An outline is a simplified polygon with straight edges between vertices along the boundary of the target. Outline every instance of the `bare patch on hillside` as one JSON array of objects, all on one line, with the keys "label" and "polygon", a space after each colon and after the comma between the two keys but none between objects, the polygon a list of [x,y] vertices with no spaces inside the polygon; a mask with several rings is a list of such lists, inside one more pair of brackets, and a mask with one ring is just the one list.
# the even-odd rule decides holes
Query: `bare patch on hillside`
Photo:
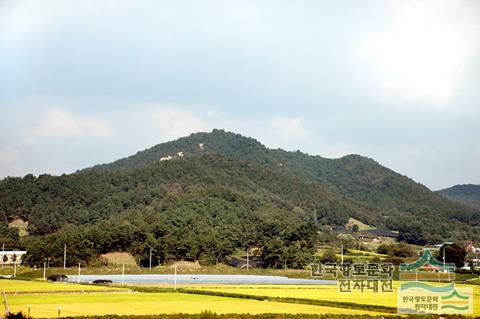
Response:
[{"label": "bare patch on hillside", "polygon": [[21,237],[28,236],[29,234],[27,230],[28,226],[28,222],[23,220],[19,218],[14,220],[8,224],[8,227],[13,228],[17,228],[19,231],[19,236]]},{"label": "bare patch on hillside", "polygon": [[201,266],[199,262],[197,261],[193,262],[187,261],[177,261],[173,263],[167,266],[167,267],[173,269],[176,265],[177,267],[177,269],[186,270],[196,270],[201,269]]},{"label": "bare patch on hillside", "polygon": [[101,260],[103,264],[110,265],[137,265],[137,263],[135,259],[131,254],[124,252],[116,252],[112,253],[103,254],[100,256],[100,260]]},{"label": "bare patch on hillside", "polygon": [[353,227],[353,225],[357,225],[359,231],[363,231],[368,230],[375,229],[375,227],[371,227],[368,225],[358,220],[353,218],[349,218],[348,223],[344,226],[348,229],[352,229]]}]

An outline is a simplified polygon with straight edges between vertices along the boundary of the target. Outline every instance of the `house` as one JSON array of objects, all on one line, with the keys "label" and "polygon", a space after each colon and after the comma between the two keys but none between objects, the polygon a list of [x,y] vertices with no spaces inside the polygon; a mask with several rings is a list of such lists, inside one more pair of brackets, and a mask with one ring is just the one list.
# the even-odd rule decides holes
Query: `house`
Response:
[{"label": "house", "polygon": [[465,250],[468,252],[466,253],[471,253],[475,254],[476,252],[476,248],[473,241],[469,241],[465,243]]},{"label": "house", "polygon": [[23,255],[25,255],[27,251],[0,251],[0,264],[7,265],[13,265],[14,263],[19,264],[23,263],[22,262]]}]

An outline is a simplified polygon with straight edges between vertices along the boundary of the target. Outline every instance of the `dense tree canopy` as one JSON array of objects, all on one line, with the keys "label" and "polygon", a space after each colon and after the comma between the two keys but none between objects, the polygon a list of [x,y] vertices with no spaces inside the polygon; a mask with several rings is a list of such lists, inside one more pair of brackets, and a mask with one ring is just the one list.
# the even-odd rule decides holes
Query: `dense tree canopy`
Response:
[{"label": "dense tree canopy", "polygon": [[[377,228],[388,228],[399,232],[400,239],[410,243],[422,244],[445,239],[478,239],[480,217],[477,211],[451,202],[409,179],[383,167],[372,160],[358,156],[347,156],[335,161],[302,153],[268,149],[256,141],[231,133],[216,130],[211,133],[200,133],[155,147],[114,163],[95,167],[67,175],[57,176],[44,175],[19,178],[10,177],[0,181],[0,241],[12,247],[21,246],[28,248],[27,263],[40,265],[46,257],[56,264],[61,262],[64,244],[71,246],[67,264],[94,263],[100,254],[115,251],[130,251],[143,265],[152,248],[156,264],[176,259],[199,260],[204,263],[213,263],[224,259],[238,249],[249,247],[262,247],[261,257],[266,267],[302,267],[308,263],[322,225],[343,225],[352,217]],[[17,218],[27,221],[30,235],[19,242],[18,231],[7,227],[8,223]],[[159,159],[168,154],[174,158],[166,162]]]}]

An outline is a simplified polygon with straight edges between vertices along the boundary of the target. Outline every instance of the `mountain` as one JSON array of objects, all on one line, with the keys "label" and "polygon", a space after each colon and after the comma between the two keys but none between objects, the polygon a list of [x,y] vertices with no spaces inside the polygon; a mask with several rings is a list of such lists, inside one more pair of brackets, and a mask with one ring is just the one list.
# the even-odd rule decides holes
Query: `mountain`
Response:
[{"label": "mountain", "polygon": [[[450,201],[409,178],[393,171],[368,158],[358,155],[348,155],[338,159],[329,159],[318,156],[312,156],[299,151],[289,152],[279,149],[269,149],[254,139],[221,130],[214,130],[210,133],[196,133],[178,140],[157,145],[134,155],[108,164],[99,165],[89,169],[96,171],[130,171],[147,166],[169,156],[174,160],[179,157],[178,152],[185,158],[195,157],[205,154],[219,154],[234,159],[247,161],[268,167],[272,170],[286,172],[312,182],[318,183],[333,193],[338,194],[370,212],[368,217],[364,217],[363,221],[407,233],[406,239],[412,240],[411,235],[423,237],[429,241],[439,240],[443,238],[453,238],[454,227],[469,232],[470,227],[480,227],[480,211]],[[450,219],[454,224],[444,222]]]},{"label": "mountain", "polygon": [[[401,240],[419,244],[442,240],[479,239],[480,214],[478,210],[455,203],[431,191],[422,185],[383,166],[371,159],[357,155],[350,155],[337,159],[331,159],[278,149],[269,149],[254,139],[221,130],[214,130],[209,133],[198,133],[153,147],[112,163],[99,165],[63,176],[29,175],[22,178],[6,178],[0,182],[0,240],[11,246],[27,248],[29,252],[24,261],[32,265],[40,265],[48,255],[54,263],[61,263],[64,244],[68,244],[72,251],[67,262],[73,264],[86,261],[93,264],[100,254],[115,251],[128,251],[143,263],[151,248],[157,263],[178,259],[191,259],[211,263],[225,259],[236,250],[248,247],[264,247],[263,252],[270,252],[263,260],[266,266],[281,267],[301,267],[307,263],[320,234],[329,234],[324,225],[342,226],[352,217],[374,227],[398,231]],[[17,219],[27,220],[29,236],[21,239],[7,224]]]},{"label": "mountain", "polygon": [[476,209],[480,209],[480,185],[466,184],[464,185],[457,185],[441,190],[437,191],[437,193],[447,198],[452,201],[471,207]]}]

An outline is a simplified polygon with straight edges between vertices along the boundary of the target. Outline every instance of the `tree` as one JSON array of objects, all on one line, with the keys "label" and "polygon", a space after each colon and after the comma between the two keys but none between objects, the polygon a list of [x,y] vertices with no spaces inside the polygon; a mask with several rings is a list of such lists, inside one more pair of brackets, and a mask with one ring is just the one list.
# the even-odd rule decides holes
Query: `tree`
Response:
[{"label": "tree", "polygon": [[341,245],[343,245],[344,249],[352,249],[356,247],[357,246],[357,242],[355,238],[350,234],[346,234],[342,233],[338,235],[337,236],[338,241],[339,239]]},{"label": "tree", "polygon": [[413,246],[410,245],[404,242],[401,242],[397,244],[394,243],[390,244],[381,244],[377,249],[377,253],[384,254],[386,254],[393,257],[401,257],[399,258],[412,257],[417,256],[417,253]]},{"label": "tree", "polygon": [[278,268],[282,268],[286,259],[286,255],[287,253],[284,242],[279,238],[273,238],[266,242],[264,246],[260,257],[263,263],[264,267]]},{"label": "tree", "polygon": [[325,250],[319,260],[324,263],[334,263],[337,261],[337,257],[336,253],[334,249],[333,249],[330,248]]},{"label": "tree", "polygon": [[452,243],[454,244],[449,244],[443,245],[440,251],[441,256],[443,257],[443,253],[445,248],[445,261],[448,263],[454,263],[457,268],[460,268],[464,266],[465,260],[467,253],[463,245],[461,245],[457,243]]},{"label": "tree", "polygon": [[413,257],[417,255],[417,254],[414,248],[410,245],[404,242],[401,242],[396,245],[394,245],[393,251],[393,255],[396,257],[403,257],[401,258],[409,257]]}]

